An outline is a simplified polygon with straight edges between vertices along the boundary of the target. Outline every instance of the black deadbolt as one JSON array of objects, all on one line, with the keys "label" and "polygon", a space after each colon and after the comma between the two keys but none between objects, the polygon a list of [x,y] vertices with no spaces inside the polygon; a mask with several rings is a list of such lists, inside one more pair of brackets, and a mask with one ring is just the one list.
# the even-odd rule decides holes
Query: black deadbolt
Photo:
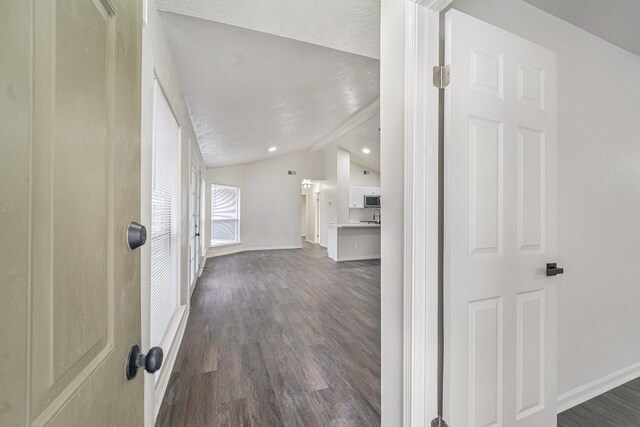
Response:
[{"label": "black deadbolt", "polygon": [[134,378],[137,372],[138,368],[143,367],[148,373],[154,373],[161,368],[163,360],[163,350],[159,347],[155,347],[151,348],[146,356],[140,352],[140,349],[138,345],[134,345],[131,349],[127,360],[126,373],[127,380]]},{"label": "black deadbolt", "polygon": [[129,224],[127,232],[127,241],[129,248],[133,250],[145,244],[147,237],[146,227],[132,220]]},{"label": "black deadbolt", "polygon": [[547,263],[546,270],[546,275],[549,276],[554,276],[565,273],[563,268],[561,268],[557,267],[557,263]]}]

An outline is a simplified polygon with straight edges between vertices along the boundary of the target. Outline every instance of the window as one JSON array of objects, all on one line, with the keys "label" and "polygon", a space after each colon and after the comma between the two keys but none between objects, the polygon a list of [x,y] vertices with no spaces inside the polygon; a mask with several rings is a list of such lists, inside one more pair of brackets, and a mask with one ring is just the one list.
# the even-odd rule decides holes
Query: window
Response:
[{"label": "window", "polygon": [[179,267],[178,247],[180,234],[179,225],[179,187],[180,183],[179,162],[180,130],[179,125],[157,80],[154,87],[155,94],[153,124],[152,179],[151,232],[151,279],[150,302],[150,346],[161,346],[174,314],[178,307]]},{"label": "window", "polygon": [[240,243],[240,189],[236,187],[212,184],[211,201],[211,246],[217,246]]}]

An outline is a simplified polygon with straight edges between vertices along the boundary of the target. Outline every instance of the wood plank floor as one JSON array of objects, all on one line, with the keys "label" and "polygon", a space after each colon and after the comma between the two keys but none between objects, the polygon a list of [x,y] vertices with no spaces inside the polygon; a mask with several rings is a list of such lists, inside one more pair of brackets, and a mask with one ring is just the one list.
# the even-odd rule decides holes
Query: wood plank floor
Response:
[{"label": "wood plank floor", "polygon": [[563,412],[558,415],[558,427],[636,427],[640,426],[640,379],[636,379],[620,386],[575,407]]},{"label": "wood plank floor", "polygon": [[156,424],[162,427],[197,426],[380,426],[380,261],[332,262],[321,247],[305,243],[302,250],[255,251],[209,259],[192,297],[191,311],[185,333]]}]

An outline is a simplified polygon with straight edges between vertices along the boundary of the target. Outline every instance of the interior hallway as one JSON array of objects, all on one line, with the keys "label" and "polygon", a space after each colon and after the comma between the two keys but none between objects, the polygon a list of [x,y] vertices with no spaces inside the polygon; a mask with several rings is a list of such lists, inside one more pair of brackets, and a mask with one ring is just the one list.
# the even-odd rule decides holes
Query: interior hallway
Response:
[{"label": "interior hallway", "polygon": [[209,426],[218,425],[241,426],[374,426],[380,424],[380,260],[336,263],[328,258],[324,248],[304,242],[302,250],[287,250],[246,252],[209,259],[194,292],[186,331],[155,426]]}]

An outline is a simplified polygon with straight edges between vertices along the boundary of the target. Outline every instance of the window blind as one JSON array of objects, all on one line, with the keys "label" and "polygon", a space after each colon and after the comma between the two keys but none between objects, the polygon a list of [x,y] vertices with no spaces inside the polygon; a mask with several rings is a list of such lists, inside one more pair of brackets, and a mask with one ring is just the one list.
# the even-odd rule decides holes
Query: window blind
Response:
[{"label": "window blind", "polygon": [[178,305],[179,272],[178,267],[178,238],[179,234],[178,207],[179,172],[178,162],[179,156],[179,126],[161,88],[156,82],[155,88],[153,142],[151,251],[150,340],[151,346],[159,346],[169,326],[174,313]]},{"label": "window blind", "polygon": [[239,210],[239,188],[230,186],[212,184],[211,211],[211,244],[214,246],[239,242],[239,225],[240,221]]}]

